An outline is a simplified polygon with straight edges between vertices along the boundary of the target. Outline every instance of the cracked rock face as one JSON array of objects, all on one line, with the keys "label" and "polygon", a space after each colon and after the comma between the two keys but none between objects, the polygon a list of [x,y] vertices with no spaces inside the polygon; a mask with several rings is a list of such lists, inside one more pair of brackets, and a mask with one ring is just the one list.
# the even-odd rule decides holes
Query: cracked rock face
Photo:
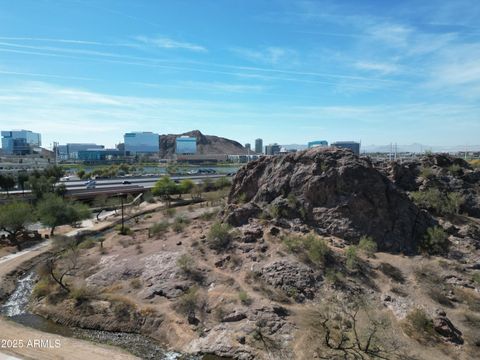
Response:
[{"label": "cracked rock face", "polygon": [[296,219],[322,233],[338,236],[352,243],[356,243],[362,235],[371,236],[377,243],[380,251],[403,252],[414,252],[425,234],[427,228],[436,224],[428,213],[419,209],[404,192],[394,185],[391,180],[374,168],[369,160],[355,156],[352,152],[340,149],[327,149],[315,148],[283,156],[267,157],[250,163],[237,172],[230,194],[224,220],[235,226],[247,223],[249,218],[260,216],[259,210],[266,211],[275,218],[291,220]]}]

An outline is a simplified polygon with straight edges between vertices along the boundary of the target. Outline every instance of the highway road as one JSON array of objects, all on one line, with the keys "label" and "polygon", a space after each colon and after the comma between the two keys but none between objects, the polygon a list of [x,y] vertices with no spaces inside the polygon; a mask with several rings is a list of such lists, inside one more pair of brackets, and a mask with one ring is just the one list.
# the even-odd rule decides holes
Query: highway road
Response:
[{"label": "highway road", "polygon": [[[85,183],[86,185],[87,180],[76,180],[62,181],[56,184],[64,184],[67,189],[67,196],[70,195],[75,196],[80,194],[93,196],[94,194],[120,192],[124,191],[133,193],[142,191],[144,189],[151,189],[162,176],[140,176],[138,177],[126,177],[106,179],[101,179],[95,180],[96,183],[95,188],[87,189]],[[208,179],[214,180],[226,176],[225,174],[206,174],[202,175],[172,176],[171,179],[175,181],[180,181],[184,179],[188,179],[192,180],[196,183],[200,183]],[[12,195],[18,195],[22,194],[21,189],[8,192]],[[30,190],[26,190],[24,194],[29,194]],[[130,184],[123,184],[126,180]]]}]

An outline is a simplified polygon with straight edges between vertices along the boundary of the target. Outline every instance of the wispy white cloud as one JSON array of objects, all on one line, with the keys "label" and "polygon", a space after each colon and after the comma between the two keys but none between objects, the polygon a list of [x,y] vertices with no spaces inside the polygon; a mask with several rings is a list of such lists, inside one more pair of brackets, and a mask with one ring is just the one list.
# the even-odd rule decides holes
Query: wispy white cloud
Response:
[{"label": "wispy white cloud", "polygon": [[[41,82],[22,82],[14,86],[0,87],[0,122],[13,127],[25,127],[42,133],[47,140],[76,141],[91,141],[91,130],[95,128],[95,141],[109,143],[113,137],[120,141],[124,131],[146,129],[163,133],[183,131],[198,127],[205,131],[221,135],[231,132],[231,124],[246,124],[242,131],[254,124],[259,131],[269,131],[273,121],[280,132],[278,142],[288,139],[302,126],[316,125],[329,129],[332,122],[346,124],[342,131],[330,135],[360,138],[370,142],[386,138],[399,141],[408,135],[411,141],[421,141],[423,136],[432,139],[450,134],[457,136],[468,128],[471,140],[477,138],[473,134],[480,130],[478,119],[480,108],[478,104],[463,105],[455,104],[421,103],[361,106],[293,106],[280,102],[259,104],[250,102],[167,98],[159,97],[119,96],[70,87],[64,87]],[[376,125],[385,123],[386,118],[391,124],[388,128]],[[307,139],[310,134],[304,133],[301,138]],[[412,126],[417,130],[411,134]],[[238,135],[248,138],[248,134]]]},{"label": "wispy white cloud", "polygon": [[234,54],[238,55],[244,59],[265,64],[274,65],[283,65],[290,66],[297,62],[297,52],[294,50],[288,48],[272,46],[269,46],[259,50],[239,47],[234,47],[230,49]]},{"label": "wispy white cloud", "polygon": [[368,62],[364,61],[359,61],[354,64],[354,65],[357,69],[376,72],[386,75],[396,73],[399,71],[399,66],[393,63]]},{"label": "wispy white cloud", "polygon": [[188,42],[180,41],[172,39],[168,37],[161,36],[153,37],[141,36],[137,36],[133,38],[141,43],[155,47],[159,48],[168,49],[179,49],[192,51],[197,52],[208,52],[207,48],[201,45],[196,44]]}]

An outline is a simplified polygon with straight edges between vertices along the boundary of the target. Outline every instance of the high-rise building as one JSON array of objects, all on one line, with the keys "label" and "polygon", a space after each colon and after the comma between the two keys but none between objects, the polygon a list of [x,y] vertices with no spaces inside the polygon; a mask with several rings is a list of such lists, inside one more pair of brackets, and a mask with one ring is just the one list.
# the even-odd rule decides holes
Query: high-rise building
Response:
[{"label": "high-rise building", "polygon": [[277,143],[273,143],[275,144],[272,144],[265,146],[265,154],[268,155],[276,155],[280,153],[281,147]]},{"label": "high-rise building", "polygon": [[181,136],[176,138],[176,146],[175,153],[178,154],[196,154],[197,148],[197,143],[196,145],[197,139],[194,137],[185,136]]},{"label": "high-rise building", "polygon": [[92,143],[68,143],[65,145],[60,145],[56,146],[56,150],[58,159],[62,160],[73,159],[79,159],[79,152],[89,150],[99,150],[104,149],[104,145],[99,145]]},{"label": "high-rise building", "polygon": [[244,146],[247,151],[251,151],[251,144],[250,143],[246,143]]},{"label": "high-rise building", "polygon": [[328,142],[324,140],[317,140],[319,141],[314,141],[308,142],[308,148],[317,147],[328,147]]},{"label": "high-rise building", "polygon": [[349,141],[339,141],[331,143],[332,148],[333,147],[343,148],[346,149],[350,149],[354,154],[359,155],[360,153],[360,144],[359,142]]},{"label": "high-rise building", "polygon": [[157,153],[159,152],[159,135],[151,132],[132,132],[124,134],[124,146],[126,155],[146,154]]},{"label": "high-rise building", "polygon": [[259,154],[263,153],[263,140],[260,138],[259,138],[255,140],[255,152]]},{"label": "high-rise building", "polygon": [[41,146],[41,135],[37,133],[27,130],[14,130],[10,131],[1,131],[2,141],[2,149],[5,154],[12,155],[23,155],[32,153],[33,148],[37,148]]}]

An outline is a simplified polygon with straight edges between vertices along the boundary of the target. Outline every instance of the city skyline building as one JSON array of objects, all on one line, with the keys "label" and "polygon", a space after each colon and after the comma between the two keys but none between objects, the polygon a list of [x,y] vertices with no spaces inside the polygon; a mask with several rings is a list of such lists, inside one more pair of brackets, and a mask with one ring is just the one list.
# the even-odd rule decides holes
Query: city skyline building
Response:
[{"label": "city skyline building", "polygon": [[325,140],[316,140],[318,141],[314,141],[308,142],[307,146],[308,148],[319,147],[328,147],[328,142]]},{"label": "city skyline building", "polygon": [[125,155],[147,154],[158,153],[159,151],[159,135],[155,133],[151,132],[130,132],[124,134],[124,143]]},{"label": "city skyline building", "polygon": [[185,155],[188,154],[192,154],[190,155],[196,154],[197,150],[197,140],[195,137],[181,136],[176,138],[176,142],[175,151],[176,154],[181,154]]},{"label": "city skyline building", "polygon": [[55,151],[56,149],[57,158],[60,160],[79,159],[79,152],[89,150],[100,150],[105,148],[105,145],[100,145],[93,143],[68,143],[64,145],[57,145]]},{"label": "city skyline building", "polygon": [[249,143],[245,143],[245,145],[244,146],[247,151],[251,151],[251,144]]},{"label": "city skyline building", "polygon": [[258,137],[255,141],[255,152],[259,154],[263,153],[263,139],[259,138]]},{"label": "city skyline building", "polygon": [[39,148],[41,145],[41,134],[33,132],[29,130],[23,130],[19,130],[1,131],[2,141],[2,149],[4,154],[11,155],[23,155],[32,153],[34,148]]},{"label": "city skyline building", "polygon": [[280,153],[281,149],[280,145],[279,145],[276,143],[272,144],[270,144],[266,146],[265,147],[265,155],[276,155]]},{"label": "city skyline building", "polygon": [[359,142],[351,141],[335,141],[337,142],[332,142],[331,145],[333,147],[348,149],[350,149],[354,154],[359,155],[360,153],[360,144]]}]

